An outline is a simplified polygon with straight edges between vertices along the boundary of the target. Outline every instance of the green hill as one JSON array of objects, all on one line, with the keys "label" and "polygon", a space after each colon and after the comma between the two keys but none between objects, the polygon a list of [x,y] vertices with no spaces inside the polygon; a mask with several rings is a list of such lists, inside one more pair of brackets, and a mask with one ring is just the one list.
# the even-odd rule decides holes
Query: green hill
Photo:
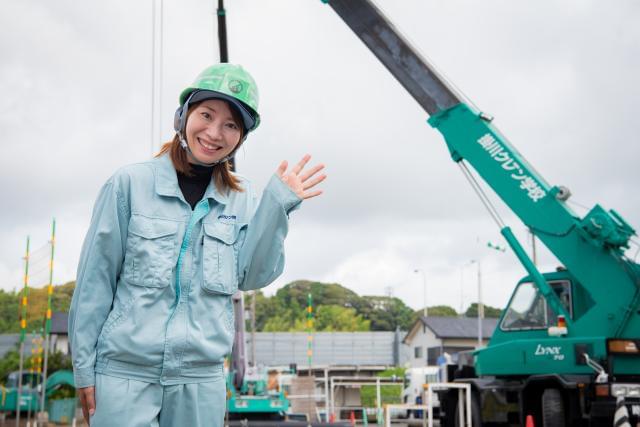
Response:
[{"label": "green hill", "polygon": [[307,295],[311,292],[316,319],[314,327],[315,331],[347,331],[380,330],[393,331],[397,327],[406,330],[416,318],[412,309],[408,307],[398,298],[371,296],[361,296],[339,284],[301,280],[290,283],[278,290],[273,297],[266,297],[259,291],[256,297],[256,330],[261,331],[306,331],[306,321]]},{"label": "green hill", "polygon": [[[383,296],[361,296],[349,289],[337,283],[326,283],[304,280],[299,280],[287,284],[270,297],[265,296],[260,290],[256,294],[256,330],[261,331],[307,331],[307,296],[310,292],[313,298],[314,324],[314,331],[392,331],[396,329],[407,330],[423,311],[414,311],[398,298]],[[10,292],[0,291],[0,333],[19,333],[19,315],[21,292]],[[28,302],[28,331],[34,331],[41,327],[47,304],[47,289],[29,289]],[[52,302],[53,311],[68,311],[75,284],[73,281],[54,287]],[[429,315],[457,316],[456,310],[447,306],[429,307]],[[245,304],[248,309],[251,296],[245,293]],[[485,308],[487,316],[496,315],[491,308]],[[471,305],[466,315],[473,315],[475,305]]]}]

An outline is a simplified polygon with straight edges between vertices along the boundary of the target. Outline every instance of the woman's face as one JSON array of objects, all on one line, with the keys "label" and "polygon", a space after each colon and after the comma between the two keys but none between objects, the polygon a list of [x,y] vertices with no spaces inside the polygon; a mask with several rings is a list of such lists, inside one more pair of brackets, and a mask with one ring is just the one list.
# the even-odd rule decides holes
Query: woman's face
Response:
[{"label": "woman's face", "polygon": [[241,129],[234,119],[230,107],[226,101],[215,99],[209,99],[201,102],[188,116],[185,132],[188,145],[195,158],[202,163],[213,163],[225,157],[233,151],[240,142],[241,134]]}]

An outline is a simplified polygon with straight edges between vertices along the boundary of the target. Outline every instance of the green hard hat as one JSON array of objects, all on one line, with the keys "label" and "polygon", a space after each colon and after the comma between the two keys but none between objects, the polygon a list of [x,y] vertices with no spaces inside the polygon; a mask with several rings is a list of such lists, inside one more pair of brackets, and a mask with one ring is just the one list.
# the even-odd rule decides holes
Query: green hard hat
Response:
[{"label": "green hard hat", "polygon": [[260,122],[258,111],[259,94],[255,80],[245,69],[238,65],[227,63],[219,63],[206,68],[197,76],[192,84],[181,92],[179,100],[181,107],[187,100],[191,103],[213,98],[223,99],[230,103],[240,112],[247,132],[251,131],[257,128]]}]

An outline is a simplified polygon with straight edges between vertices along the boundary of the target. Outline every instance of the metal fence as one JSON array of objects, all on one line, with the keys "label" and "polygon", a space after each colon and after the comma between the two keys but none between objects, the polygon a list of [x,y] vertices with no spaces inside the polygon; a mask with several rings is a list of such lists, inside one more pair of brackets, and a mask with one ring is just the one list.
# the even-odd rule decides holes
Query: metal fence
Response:
[{"label": "metal fence", "polygon": [[[402,365],[409,357],[407,347],[400,342],[405,332],[394,332],[317,332],[313,334],[312,349],[313,353],[312,360],[313,365],[341,365],[345,364],[364,365]],[[256,359],[258,364],[269,365],[287,365],[291,363],[302,365],[308,365],[308,334],[304,332],[257,332],[255,336]],[[251,335],[247,334],[247,349],[251,349]]]}]

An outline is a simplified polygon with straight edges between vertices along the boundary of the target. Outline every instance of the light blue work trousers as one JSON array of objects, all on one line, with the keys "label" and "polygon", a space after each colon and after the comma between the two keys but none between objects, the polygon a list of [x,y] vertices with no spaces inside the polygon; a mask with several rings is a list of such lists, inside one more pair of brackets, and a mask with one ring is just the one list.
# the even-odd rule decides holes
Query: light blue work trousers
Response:
[{"label": "light blue work trousers", "polygon": [[223,376],[213,381],[172,385],[165,385],[96,374],[95,394],[96,410],[90,421],[91,427],[180,427],[184,426],[195,427],[222,427],[225,413],[226,397],[226,388]]}]

